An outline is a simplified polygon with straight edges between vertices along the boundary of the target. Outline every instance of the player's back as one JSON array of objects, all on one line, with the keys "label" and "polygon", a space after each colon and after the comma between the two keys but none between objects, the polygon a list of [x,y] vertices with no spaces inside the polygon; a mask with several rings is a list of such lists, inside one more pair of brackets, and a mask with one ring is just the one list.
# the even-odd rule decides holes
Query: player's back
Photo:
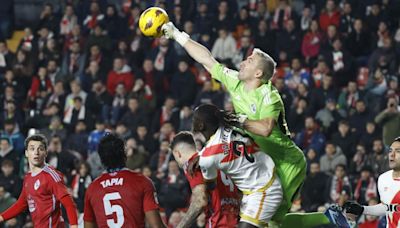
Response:
[{"label": "player's back", "polygon": [[84,220],[91,222],[96,223],[98,227],[145,227],[145,212],[158,209],[154,187],[150,179],[140,174],[127,169],[124,169],[119,171],[111,173],[104,173],[93,182],[90,185],[86,193],[85,200],[85,207]]},{"label": "player's back", "polygon": [[250,138],[245,137],[229,128],[220,127],[204,148],[200,153],[200,167],[212,167],[212,169],[202,169],[204,177],[207,177],[207,172],[213,172],[213,168],[222,170],[230,177],[238,188],[242,191],[252,191],[260,189],[272,182],[275,177],[274,174],[274,169],[275,165],[272,159],[266,154],[260,151],[255,143]]}]

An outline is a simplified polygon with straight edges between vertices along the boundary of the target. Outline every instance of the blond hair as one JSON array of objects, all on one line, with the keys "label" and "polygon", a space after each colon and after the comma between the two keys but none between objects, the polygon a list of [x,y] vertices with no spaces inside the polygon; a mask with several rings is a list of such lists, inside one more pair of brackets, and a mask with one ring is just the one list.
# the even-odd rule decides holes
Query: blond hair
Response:
[{"label": "blond hair", "polygon": [[260,67],[262,71],[262,75],[261,79],[264,83],[271,79],[275,73],[276,71],[276,66],[277,64],[272,57],[260,49],[258,48],[254,48],[253,53],[260,57],[260,62],[259,60]]}]

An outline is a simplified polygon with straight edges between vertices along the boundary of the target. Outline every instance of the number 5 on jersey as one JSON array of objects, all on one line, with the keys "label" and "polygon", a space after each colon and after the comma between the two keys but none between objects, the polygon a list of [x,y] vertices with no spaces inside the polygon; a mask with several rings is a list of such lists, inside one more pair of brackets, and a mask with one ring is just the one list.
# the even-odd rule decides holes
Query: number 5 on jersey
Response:
[{"label": "number 5 on jersey", "polygon": [[114,192],[112,193],[108,193],[104,195],[103,200],[104,207],[106,216],[113,215],[111,214],[116,213],[116,221],[113,219],[107,219],[107,223],[109,227],[118,228],[122,227],[124,223],[124,217],[123,208],[119,205],[112,205],[111,202],[113,200],[118,200],[122,198],[118,192]]}]

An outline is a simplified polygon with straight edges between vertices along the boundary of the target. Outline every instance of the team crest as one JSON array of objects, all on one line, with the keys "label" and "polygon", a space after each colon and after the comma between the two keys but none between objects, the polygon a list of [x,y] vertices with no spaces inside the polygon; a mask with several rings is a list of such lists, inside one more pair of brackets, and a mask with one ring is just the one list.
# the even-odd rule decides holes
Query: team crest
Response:
[{"label": "team crest", "polygon": [[257,110],[256,109],[256,105],[255,104],[251,104],[250,107],[251,112],[255,114]]},{"label": "team crest", "polygon": [[34,184],[34,190],[38,190],[38,189],[40,186],[40,180],[38,179]]}]

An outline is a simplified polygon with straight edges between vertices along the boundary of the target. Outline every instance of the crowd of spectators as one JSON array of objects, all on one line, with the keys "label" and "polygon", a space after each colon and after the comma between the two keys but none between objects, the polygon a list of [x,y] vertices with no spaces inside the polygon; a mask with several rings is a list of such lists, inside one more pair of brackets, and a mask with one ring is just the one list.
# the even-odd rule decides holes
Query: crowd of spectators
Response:
[{"label": "crowd of spectators", "polygon": [[[62,7],[45,4],[35,27],[23,27],[24,35],[15,53],[9,50],[5,40],[14,30],[11,9],[13,0],[6,0],[0,9],[0,210],[4,210],[19,196],[23,174],[27,171],[27,163],[24,157],[24,138],[33,132],[43,133],[49,140],[48,162],[62,172],[81,213],[85,190],[93,179],[103,171],[96,151],[99,140],[108,131],[113,131],[127,141],[127,167],[141,172],[153,180],[169,226],[175,227],[189,203],[190,189],[169,148],[169,142],[178,131],[190,129],[193,108],[203,103],[212,103],[228,111],[234,110],[229,96],[221,85],[212,79],[205,69],[192,61],[178,44],[163,38],[155,39],[143,37],[138,27],[139,14],[147,7],[156,5],[166,9],[172,22],[195,40],[208,47],[216,58],[230,68],[237,69],[241,61],[251,54],[253,47],[260,48],[274,57],[278,64],[277,71],[273,81],[285,104],[286,115],[293,139],[304,152],[308,163],[308,174],[299,200],[292,209],[307,212],[322,210],[330,203],[342,204],[350,198],[366,205],[379,203],[376,185],[378,175],[388,170],[388,146],[400,131],[399,86],[400,66],[400,0],[219,0],[178,0],[172,1],[108,0],[64,0]],[[368,216],[360,220],[360,227],[377,227],[385,222],[380,218]],[[29,223],[29,215],[7,223],[8,228]],[[204,215],[198,219],[197,227],[204,227]]]}]

